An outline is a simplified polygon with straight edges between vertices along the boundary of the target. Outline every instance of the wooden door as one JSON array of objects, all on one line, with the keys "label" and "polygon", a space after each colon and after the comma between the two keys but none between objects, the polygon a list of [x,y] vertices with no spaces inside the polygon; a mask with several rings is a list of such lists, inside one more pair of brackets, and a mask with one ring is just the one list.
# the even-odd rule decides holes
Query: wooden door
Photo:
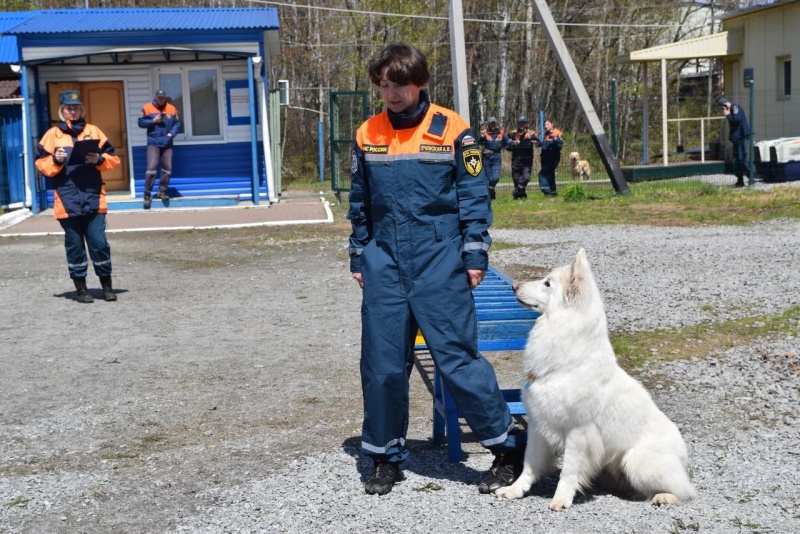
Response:
[{"label": "wooden door", "polygon": [[121,161],[120,165],[109,171],[103,173],[106,191],[130,191],[129,167],[123,83],[119,81],[102,81],[100,82],[60,82],[48,83],[48,99],[50,106],[50,120],[53,125],[58,122],[59,95],[62,91],[73,90],[79,91],[86,108],[86,121],[100,128],[110,141]]}]

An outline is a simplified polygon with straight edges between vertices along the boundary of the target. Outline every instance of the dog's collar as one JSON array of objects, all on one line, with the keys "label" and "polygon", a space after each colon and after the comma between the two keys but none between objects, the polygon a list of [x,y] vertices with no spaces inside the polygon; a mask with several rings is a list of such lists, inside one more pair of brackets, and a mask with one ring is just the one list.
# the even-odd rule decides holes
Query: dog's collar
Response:
[{"label": "dog's collar", "polygon": [[528,389],[533,383],[535,378],[535,376],[533,373],[529,373],[526,378],[524,385],[523,384],[524,389]]}]

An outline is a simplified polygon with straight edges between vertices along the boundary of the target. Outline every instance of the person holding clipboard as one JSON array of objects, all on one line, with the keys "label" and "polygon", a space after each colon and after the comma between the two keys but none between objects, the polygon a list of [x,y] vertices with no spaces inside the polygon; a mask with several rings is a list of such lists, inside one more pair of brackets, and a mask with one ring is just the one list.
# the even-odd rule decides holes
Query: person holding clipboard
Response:
[{"label": "person holding clipboard", "polygon": [[65,231],[65,246],[69,276],[73,280],[76,290],[76,301],[90,304],[94,299],[87,287],[88,265],[86,251],[87,245],[95,273],[99,277],[103,292],[103,300],[114,301],[118,299],[112,288],[112,267],[110,246],[106,237],[106,196],[101,173],[119,165],[120,160],[106,136],[97,126],[87,123],[84,117],[86,111],[78,91],[71,90],[60,93],[59,122],[42,136],[36,150],[36,168],[50,180],[54,194],[54,215]]}]

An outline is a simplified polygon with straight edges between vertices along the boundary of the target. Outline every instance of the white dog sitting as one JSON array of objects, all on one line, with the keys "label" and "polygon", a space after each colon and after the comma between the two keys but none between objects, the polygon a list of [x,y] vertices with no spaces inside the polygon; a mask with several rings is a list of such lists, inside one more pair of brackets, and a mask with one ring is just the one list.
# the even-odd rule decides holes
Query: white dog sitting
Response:
[{"label": "white dog sitting", "polygon": [[581,160],[578,152],[571,152],[569,155],[571,173],[573,177],[578,177],[582,180],[591,178],[591,169],[588,160]]},{"label": "white dog sitting", "polygon": [[644,387],[618,366],[608,335],[604,305],[584,251],[581,247],[572,264],[554,270],[543,280],[514,285],[517,298],[523,305],[541,313],[529,335],[524,355],[524,372],[527,380],[521,391],[528,418],[528,439],[523,472],[513,485],[498,489],[495,495],[508,499],[520,498],[540,479],[557,470],[557,455],[563,455],[561,474],[550,509],[560,511],[570,508],[576,491],[591,486],[602,473],[605,485],[610,481],[617,493],[623,489],[651,499],[653,504],[675,504],[694,496],[695,492],[687,473],[687,449],[677,426],[659,410]]}]

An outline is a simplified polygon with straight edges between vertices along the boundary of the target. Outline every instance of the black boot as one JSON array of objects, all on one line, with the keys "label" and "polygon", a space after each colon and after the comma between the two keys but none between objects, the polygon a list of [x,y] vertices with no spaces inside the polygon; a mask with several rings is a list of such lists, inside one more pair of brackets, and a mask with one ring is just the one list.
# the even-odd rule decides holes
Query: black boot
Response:
[{"label": "black boot", "polygon": [[145,192],[144,194],[143,209],[150,209],[151,205],[151,196],[150,192]]},{"label": "black boot", "polygon": [[490,198],[491,200],[495,200],[496,198],[496,192],[494,187],[490,186],[489,189]]},{"label": "black boot", "polygon": [[494,492],[502,487],[509,486],[518,478],[522,471],[524,462],[524,448],[516,450],[496,454],[491,468],[486,472],[483,475],[479,485],[479,492],[483,494],[489,494]]},{"label": "black boot", "polygon": [[112,280],[110,275],[108,276],[101,276],[100,280],[103,291],[103,299],[106,301],[116,301],[117,297],[112,288]]},{"label": "black boot", "polygon": [[365,490],[367,494],[374,495],[384,495],[389,493],[392,489],[395,483],[400,477],[399,464],[377,461],[374,462],[375,469],[374,473],[365,485]]},{"label": "black boot", "polygon": [[87,289],[86,278],[85,277],[81,278],[72,278],[76,289],[76,300],[81,303],[92,303],[94,299]]},{"label": "black boot", "polygon": [[740,188],[745,187],[743,176],[737,176],[737,181],[735,185],[735,187]]}]

